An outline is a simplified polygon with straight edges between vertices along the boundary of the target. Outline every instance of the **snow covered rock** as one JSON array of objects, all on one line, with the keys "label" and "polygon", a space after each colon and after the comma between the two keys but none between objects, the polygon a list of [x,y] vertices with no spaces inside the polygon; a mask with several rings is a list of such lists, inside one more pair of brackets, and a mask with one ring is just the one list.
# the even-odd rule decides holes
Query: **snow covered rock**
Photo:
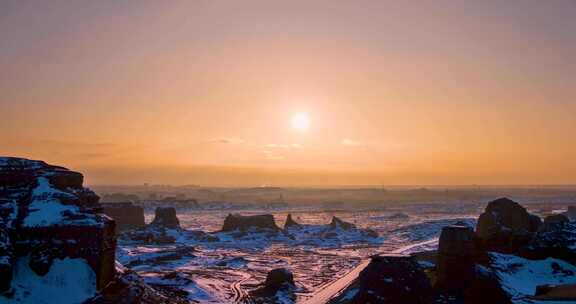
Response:
[{"label": "snow covered rock", "polygon": [[537,230],[541,224],[541,220],[536,216],[531,214],[523,207],[519,204],[507,198],[501,198],[489,203],[479,218],[476,227],[476,234],[481,241],[482,247],[487,251],[494,251],[506,253],[512,253],[518,250],[518,248],[526,244]]},{"label": "snow covered rock", "polygon": [[229,214],[225,219],[223,224],[222,231],[227,232],[237,230],[242,231],[246,231],[252,229],[262,230],[261,229],[277,231],[281,229],[275,223],[273,215],[270,214],[243,216],[239,214]]},{"label": "snow covered rock", "polygon": [[443,227],[439,241],[436,287],[445,290],[456,290],[461,289],[469,285],[475,279],[475,265],[474,260],[475,252],[474,233],[471,227],[465,226],[452,225],[452,226]]},{"label": "snow covered rock", "polygon": [[104,213],[116,221],[116,225],[117,231],[127,230],[140,228],[145,226],[144,209],[140,206],[135,205],[130,202],[123,202],[119,203],[102,203]]},{"label": "snow covered rock", "polygon": [[[87,265],[94,276],[92,289],[97,290],[109,283],[114,276],[114,266],[116,243],[114,231],[115,225],[113,220],[99,213],[101,209],[98,195],[83,186],[83,175],[61,167],[49,165],[44,162],[18,158],[0,157],[0,272],[7,273],[10,268],[13,274],[20,274],[27,270],[40,277],[54,275],[65,268],[58,268],[62,261],[74,260]],[[9,276],[1,275],[0,284],[4,289],[12,285],[13,294],[19,295],[18,284],[10,284]],[[65,280],[74,277],[66,274],[57,274],[63,280],[62,284],[74,284]],[[28,254],[26,270],[21,269],[23,260]],[[15,276],[11,281],[16,281],[20,278]],[[35,298],[34,291],[28,295]]]}]

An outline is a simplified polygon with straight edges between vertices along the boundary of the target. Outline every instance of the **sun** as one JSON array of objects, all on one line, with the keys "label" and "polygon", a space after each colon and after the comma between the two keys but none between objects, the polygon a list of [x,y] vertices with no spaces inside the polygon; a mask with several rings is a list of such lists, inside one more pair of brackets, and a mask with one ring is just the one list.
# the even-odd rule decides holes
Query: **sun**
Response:
[{"label": "sun", "polygon": [[292,128],[301,131],[305,131],[309,129],[310,125],[310,119],[308,113],[302,112],[293,115],[291,120],[291,124]]}]

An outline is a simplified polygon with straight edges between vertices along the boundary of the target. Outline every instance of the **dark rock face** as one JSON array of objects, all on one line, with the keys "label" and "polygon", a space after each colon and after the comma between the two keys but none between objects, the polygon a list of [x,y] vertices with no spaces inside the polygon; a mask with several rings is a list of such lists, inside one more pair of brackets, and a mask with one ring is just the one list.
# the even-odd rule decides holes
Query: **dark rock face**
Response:
[{"label": "dark rock face", "polygon": [[515,252],[530,240],[533,234],[538,230],[540,221],[537,217],[528,213],[526,209],[517,203],[507,198],[503,198],[490,202],[483,213],[479,217],[476,229],[476,234],[481,241],[481,245],[485,250],[509,253]]},{"label": "dark rock face", "polygon": [[120,231],[140,228],[145,226],[144,210],[141,206],[137,206],[130,202],[123,202],[121,203],[106,203],[102,204],[104,213],[115,220],[117,230]]},{"label": "dark rock face", "polygon": [[293,219],[291,215],[292,214],[288,214],[286,221],[284,225],[284,229],[294,228],[301,227],[301,225],[295,221]]},{"label": "dark rock face", "polygon": [[[98,214],[101,210],[98,195],[83,186],[83,176],[79,173],[60,167],[49,165],[41,161],[36,161],[19,158],[0,157],[0,273],[6,274],[11,272],[14,260],[32,253],[30,263],[33,270],[40,275],[47,273],[54,258],[81,258],[86,260],[96,275],[97,289],[102,288],[114,278],[114,269],[116,242],[114,231],[116,223],[108,217]],[[0,285],[4,291],[10,286],[10,275],[0,275]]]},{"label": "dark rock face", "polygon": [[356,226],[354,224],[346,222],[342,220],[335,216],[334,215],[330,224],[329,223],[330,228],[335,229],[340,228],[346,230],[351,230],[356,228]]},{"label": "dark rock face", "polygon": [[[251,292],[252,297],[256,303],[285,303],[285,299],[290,298],[293,302],[295,298],[294,292],[295,288],[294,278],[292,272],[285,268],[278,268],[270,271],[267,276],[266,280],[261,288]],[[283,300],[278,298],[283,298]]]},{"label": "dark rock face", "polygon": [[226,218],[223,225],[222,230],[224,232],[237,230],[244,231],[252,229],[265,229],[272,230],[276,231],[281,229],[275,223],[273,215],[269,214],[260,215],[244,216],[237,214],[229,214]]},{"label": "dark rock face", "polygon": [[454,225],[452,226],[444,227],[441,233],[439,244],[437,270],[437,276],[436,287],[445,290],[458,290],[468,286],[475,278],[475,268],[474,257],[475,253],[474,232],[469,226],[458,226]]},{"label": "dark rock face", "polygon": [[176,229],[180,228],[179,221],[177,217],[175,207],[157,207],[155,211],[155,217],[151,224],[151,225],[160,226],[170,229]]},{"label": "dark rock face", "polygon": [[411,303],[415,304],[426,303],[430,303],[432,299],[432,288],[427,277],[418,264],[413,258],[408,256],[387,255],[373,257],[370,263],[359,275],[359,290],[350,303],[378,303],[401,304]]}]

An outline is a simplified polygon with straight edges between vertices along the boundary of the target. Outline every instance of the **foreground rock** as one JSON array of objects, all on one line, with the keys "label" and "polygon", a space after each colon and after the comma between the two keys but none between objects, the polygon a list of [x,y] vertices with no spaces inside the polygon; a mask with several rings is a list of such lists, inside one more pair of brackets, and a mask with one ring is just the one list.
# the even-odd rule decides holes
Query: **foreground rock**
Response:
[{"label": "foreground rock", "polygon": [[[21,291],[20,286],[31,284],[41,283],[43,276],[49,280],[58,273],[60,282],[58,286],[46,286],[63,298],[53,300],[63,302],[73,299],[78,300],[101,289],[113,280],[115,275],[115,253],[116,245],[114,221],[107,216],[99,214],[101,207],[98,196],[90,190],[83,187],[83,175],[61,167],[49,165],[43,162],[19,158],[0,157],[0,292],[9,292],[4,295],[18,301],[34,301],[40,296],[27,288]],[[74,286],[81,287],[83,291],[66,292]]]},{"label": "foreground rock", "polygon": [[557,214],[553,215],[550,215],[545,218],[541,230],[551,230],[559,228],[565,223],[566,223],[570,222],[570,220],[566,215],[562,214]]},{"label": "foreground rock", "polygon": [[432,288],[428,279],[416,261],[411,256],[393,255],[382,255],[373,257],[369,265],[360,273],[358,281],[358,292],[349,303],[378,303],[401,304],[410,303],[419,304],[430,303],[432,299]]},{"label": "foreground rock", "polygon": [[137,206],[130,202],[121,202],[119,203],[106,203],[102,204],[103,208],[103,212],[110,217],[115,220],[116,224],[117,231],[122,231],[126,230],[137,229],[145,226],[144,210],[141,206]]},{"label": "foreground rock", "polygon": [[278,268],[270,271],[267,276],[266,280],[261,288],[251,292],[251,297],[258,303],[287,303],[284,301],[289,300],[294,301],[295,299],[294,291],[296,289],[292,272],[285,268]]},{"label": "foreground rock", "polygon": [[476,234],[481,242],[479,244],[485,251],[493,251],[507,253],[513,253],[530,241],[533,235],[539,228],[541,224],[540,218],[531,214],[523,207],[519,204],[507,198],[502,198],[489,203],[479,218],[476,229]]},{"label": "foreground rock", "polygon": [[275,223],[273,215],[269,214],[260,215],[244,216],[237,214],[229,214],[224,221],[222,229],[223,232],[237,231],[260,230],[268,230],[277,231],[281,229]]},{"label": "foreground rock", "polygon": [[474,233],[471,227],[463,225],[454,225],[443,228],[439,241],[437,269],[437,276],[436,287],[445,290],[453,291],[462,289],[471,284],[475,278],[475,252]]}]

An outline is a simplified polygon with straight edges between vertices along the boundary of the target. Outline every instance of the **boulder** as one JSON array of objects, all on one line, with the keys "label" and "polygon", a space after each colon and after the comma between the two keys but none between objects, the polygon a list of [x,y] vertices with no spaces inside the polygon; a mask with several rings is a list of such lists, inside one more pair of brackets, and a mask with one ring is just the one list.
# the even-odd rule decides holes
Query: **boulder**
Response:
[{"label": "boulder", "polygon": [[516,252],[518,248],[526,244],[537,230],[540,222],[538,218],[534,215],[529,214],[527,210],[519,204],[507,198],[501,198],[489,203],[479,218],[476,229],[476,234],[480,240],[484,250],[508,253]]},{"label": "boulder", "polygon": [[275,223],[273,215],[269,214],[260,215],[244,216],[237,214],[229,214],[224,221],[222,231],[226,232],[238,230],[241,231],[245,231],[253,229],[261,229],[277,231],[281,229]]},{"label": "boulder", "polygon": [[102,209],[97,195],[89,189],[83,187],[83,175],[61,167],[49,165],[44,162],[20,158],[0,157],[0,274],[0,289],[6,290],[10,283],[10,276],[5,274],[9,273],[16,264],[12,261],[23,259],[30,255],[30,267],[39,275],[44,275],[50,271],[50,267],[54,258],[84,259],[96,275],[96,289],[101,289],[113,279],[115,272],[114,268],[116,244],[114,220],[101,214]]},{"label": "boulder", "polygon": [[293,220],[293,219],[291,215],[292,214],[288,214],[284,225],[284,229],[295,228],[301,227],[301,224],[300,224]]},{"label": "boulder", "polygon": [[276,290],[287,287],[295,287],[294,279],[293,275],[291,271],[285,268],[278,268],[270,271],[267,276],[266,280],[264,284],[267,289],[272,290]]},{"label": "boulder", "polygon": [[122,202],[118,203],[106,203],[102,204],[103,208],[103,213],[110,217],[116,221],[116,225],[117,231],[121,231],[140,228],[145,226],[144,210],[141,206],[137,206],[130,202]]},{"label": "boulder", "polygon": [[336,229],[340,228],[344,230],[351,230],[356,228],[356,226],[354,224],[346,222],[342,220],[335,216],[333,216],[333,217],[330,224],[329,225],[331,229]]},{"label": "boulder", "polygon": [[370,263],[360,274],[358,280],[358,291],[350,303],[372,303],[405,304],[407,303],[416,304],[430,303],[432,299],[432,288],[426,275],[414,258],[409,256],[397,255],[382,255],[373,257]]},{"label": "boulder", "polygon": [[475,251],[474,233],[471,227],[466,226],[452,225],[443,228],[440,236],[438,254],[436,287],[440,289],[450,291],[462,289],[470,284],[475,278],[475,265],[474,261]]},{"label": "boulder", "polygon": [[170,229],[179,229],[180,227],[179,221],[177,217],[175,207],[157,207],[155,211],[155,217],[151,224],[151,225],[164,227]]}]

